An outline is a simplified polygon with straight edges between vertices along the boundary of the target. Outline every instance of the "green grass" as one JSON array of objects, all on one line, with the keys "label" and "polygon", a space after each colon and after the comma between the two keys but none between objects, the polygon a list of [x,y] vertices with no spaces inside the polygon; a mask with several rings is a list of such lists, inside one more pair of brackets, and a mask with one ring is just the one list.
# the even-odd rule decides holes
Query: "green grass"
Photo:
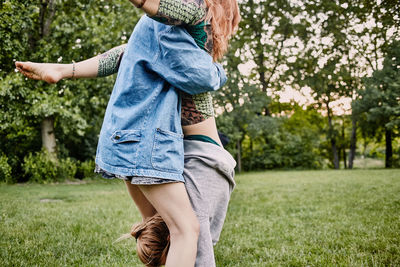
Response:
[{"label": "green grass", "polygon": [[[400,266],[400,170],[356,170],[352,171],[272,171],[237,175],[237,186],[233,194],[224,229],[215,251],[218,266]],[[111,244],[119,235],[128,231],[132,223],[139,220],[139,215],[121,182],[101,180],[78,185],[63,184],[53,185],[0,185],[0,266],[141,266],[134,252],[134,240]]]},{"label": "green grass", "polygon": [[372,169],[383,168],[385,167],[385,163],[384,159],[366,158],[357,157],[354,161],[354,168],[361,169]]}]

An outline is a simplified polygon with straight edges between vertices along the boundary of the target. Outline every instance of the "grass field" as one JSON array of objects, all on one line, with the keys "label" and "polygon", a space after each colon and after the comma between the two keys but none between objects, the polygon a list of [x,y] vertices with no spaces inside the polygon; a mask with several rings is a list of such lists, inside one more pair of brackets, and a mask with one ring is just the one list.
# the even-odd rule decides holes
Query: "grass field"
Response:
[{"label": "grass field", "polygon": [[[400,266],[400,170],[355,170],[351,171],[274,171],[237,175],[237,187],[233,193],[229,211],[221,238],[215,249],[218,266]],[[121,181],[105,181],[101,179],[83,184],[31,185],[0,185],[0,266],[141,266],[134,252],[134,239],[112,245],[115,239],[129,230],[132,223],[139,220],[139,216]]]}]

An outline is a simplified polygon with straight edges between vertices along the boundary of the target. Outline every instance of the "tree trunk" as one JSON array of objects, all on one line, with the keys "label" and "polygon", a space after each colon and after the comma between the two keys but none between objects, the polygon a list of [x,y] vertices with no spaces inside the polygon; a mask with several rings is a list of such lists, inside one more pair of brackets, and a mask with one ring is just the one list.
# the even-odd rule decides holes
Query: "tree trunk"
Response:
[{"label": "tree trunk", "polygon": [[56,141],[54,131],[54,118],[52,117],[48,117],[44,118],[41,124],[42,145],[42,147],[46,149],[49,153],[51,157],[53,160],[57,160]]},{"label": "tree trunk", "polygon": [[333,159],[334,168],[337,169],[339,169],[340,168],[339,163],[338,151],[337,151],[335,135],[334,137],[333,132],[332,116],[331,111],[329,107],[329,101],[328,101],[326,102],[325,102],[327,109],[328,120],[329,128],[329,138],[330,140],[332,153]]},{"label": "tree trunk", "polygon": [[[251,157],[254,157],[254,145],[253,140],[254,139],[250,138],[250,153]],[[250,165],[248,170],[251,170],[249,171],[253,170],[253,166],[254,164],[252,159],[250,162]]]},{"label": "tree trunk", "polygon": [[351,169],[353,168],[353,164],[355,156],[356,150],[356,144],[357,140],[356,139],[357,125],[357,121],[355,117],[353,115],[352,117],[352,130],[350,138],[350,148],[349,155],[348,168]]},{"label": "tree trunk", "polygon": [[56,4],[54,0],[43,0],[41,4],[40,13],[39,18],[40,16],[40,34],[42,38],[43,38],[47,37],[50,33],[50,27],[54,16],[56,11]]},{"label": "tree trunk", "polygon": [[[261,86],[262,86],[262,90],[266,95],[267,97],[268,82],[266,81],[265,74],[266,69],[265,71],[264,60],[265,62],[264,55],[264,50],[262,49],[261,40],[261,34],[257,34],[256,37],[258,39],[261,49],[260,53],[258,56],[258,66],[260,78]],[[264,106],[266,107],[263,107],[265,115],[266,116],[271,116],[270,110],[269,110],[268,106]]]},{"label": "tree trunk", "polygon": [[344,167],[344,169],[347,169],[347,163],[346,154],[345,133],[345,121],[343,118],[342,127],[342,146],[341,150],[343,159]]},{"label": "tree trunk", "polygon": [[[267,96],[268,83],[265,76],[266,72],[264,52],[264,46],[262,43],[262,31],[263,33],[262,25],[258,22],[260,21],[256,21],[255,17],[251,17],[251,25],[250,25],[255,35],[254,38],[257,42],[256,49],[257,50],[254,55],[254,60],[257,65],[257,70],[259,74],[260,77],[261,89]],[[268,106],[264,106],[263,111],[266,116],[270,116],[271,114]],[[248,2],[251,10],[255,10],[256,7],[253,0],[249,0]]]},{"label": "tree trunk", "polygon": [[[54,130],[54,119],[53,115],[48,117],[45,117],[42,121],[41,125],[42,147],[48,151],[51,159],[57,162],[56,140]],[[54,17],[56,10],[56,5],[55,0],[44,0],[41,2],[40,15],[40,33],[41,39],[48,37],[50,33],[51,27],[50,27]]]},{"label": "tree trunk", "polygon": [[391,168],[392,166],[392,158],[393,154],[392,143],[392,131],[389,129],[385,129],[385,140],[386,144],[385,161],[385,168]]},{"label": "tree trunk", "polygon": [[242,171],[241,158],[241,140],[238,140],[237,143],[237,166],[238,172],[241,172]]},{"label": "tree trunk", "polygon": [[344,168],[347,169],[347,164],[346,151],[344,147],[342,151],[343,153],[343,158]]},{"label": "tree trunk", "polygon": [[334,167],[335,169],[339,169],[339,161],[337,149],[336,145],[336,141],[332,136],[331,138],[331,148],[333,157],[333,161]]}]

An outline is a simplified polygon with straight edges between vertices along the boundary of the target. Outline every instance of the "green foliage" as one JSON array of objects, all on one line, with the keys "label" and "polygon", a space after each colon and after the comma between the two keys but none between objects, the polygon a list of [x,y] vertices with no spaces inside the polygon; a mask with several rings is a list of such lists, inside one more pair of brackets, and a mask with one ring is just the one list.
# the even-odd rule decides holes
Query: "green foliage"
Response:
[{"label": "green foliage", "polygon": [[241,143],[241,156],[243,163],[243,170],[253,170],[283,168],[288,169],[292,168],[309,169],[323,168],[323,157],[322,144],[323,133],[321,129],[324,122],[324,118],[319,113],[312,109],[305,110],[297,105],[292,106],[290,114],[278,117],[271,117],[258,114],[253,109],[252,103],[256,103],[256,101],[248,101],[229,112],[228,111],[217,117],[219,129],[230,138],[230,142],[226,148],[234,155],[238,156],[237,141]]},{"label": "green foliage", "polygon": [[27,154],[41,149],[41,131],[40,126],[43,119],[50,116],[54,119],[56,140],[61,152],[61,159],[70,157],[83,161],[93,157],[97,143],[97,138],[109,95],[113,86],[114,77],[86,80],[61,81],[55,85],[49,85],[43,82],[29,80],[14,71],[14,61],[57,62],[68,63],[73,60],[78,61],[92,57],[127,41],[139,17],[139,11],[127,0],[109,1],[68,0],[64,1],[32,1],[8,0],[1,3],[0,30],[1,41],[0,46],[0,108],[2,112],[0,119],[0,139],[7,142],[0,142],[0,151],[8,156],[12,171],[18,182],[26,181],[27,177],[23,169],[24,158]]},{"label": "green foliage", "polygon": [[4,182],[9,183],[13,182],[12,169],[8,162],[8,159],[6,155],[0,155],[0,182]]},{"label": "green foliage", "polygon": [[95,163],[94,160],[87,160],[85,161],[80,163],[78,167],[77,174],[78,178],[90,178],[96,176],[96,175],[94,172],[95,167]]},{"label": "green foliage", "polygon": [[58,176],[59,172],[58,171],[57,164],[50,156],[47,151],[43,150],[34,154],[30,153],[24,158],[23,169],[25,173],[28,177],[30,182],[46,183],[56,181],[61,181],[60,177]]},{"label": "green foliage", "polygon": [[71,158],[60,159],[57,165],[57,169],[59,180],[63,181],[67,179],[72,179],[74,178],[76,173],[77,173],[78,166],[76,161],[71,159]]},{"label": "green foliage", "polygon": [[364,79],[365,86],[365,90],[361,91],[359,101],[355,103],[355,109],[360,113],[365,112],[366,120],[373,123],[377,123],[382,127],[394,130],[400,129],[400,78],[400,41],[394,41],[388,49],[388,52],[383,63],[383,69],[375,71],[372,77]]},{"label": "green foliage", "polygon": [[[360,92],[360,97],[353,103],[353,108],[360,118],[360,125],[364,135],[375,137],[379,142],[385,135],[386,147],[386,167],[390,167],[394,164],[398,164],[398,157],[395,151],[394,156],[392,150],[393,139],[400,136],[400,41],[394,41],[387,47],[387,54],[384,60],[382,69],[374,71],[372,77],[364,78],[365,89]],[[398,149],[397,145],[394,150]]]},{"label": "green foliage", "polygon": [[[293,114],[289,117],[280,117],[276,118],[260,117],[256,120],[251,122],[248,127],[249,139],[253,140],[244,144],[244,150],[243,161],[252,169],[266,169],[281,168],[290,169],[294,168],[311,169],[319,168],[323,167],[320,149],[320,130],[312,124],[317,122],[306,117],[314,117],[306,113],[311,113],[314,111],[304,111],[300,108]],[[313,116],[322,121],[322,119],[316,112]]]},{"label": "green foliage", "polygon": [[57,182],[64,181],[67,179],[74,179],[77,172],[78,167],[76,161],[70,158],[61,159],[57,161],[44,149],[42,151],[34,153],[35,154],[30,153],[24,159],[23,169],[29,181],[33,182],[42,183]]}]

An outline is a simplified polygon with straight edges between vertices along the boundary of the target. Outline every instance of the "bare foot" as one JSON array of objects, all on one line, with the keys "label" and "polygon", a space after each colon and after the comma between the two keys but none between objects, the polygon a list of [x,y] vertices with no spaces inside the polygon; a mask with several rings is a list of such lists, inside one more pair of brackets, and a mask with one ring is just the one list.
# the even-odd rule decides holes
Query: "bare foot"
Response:
[{"label": "bare foot", "polygon": [[45,81],[49,83],[56,83],[63,78],[64,78],[62,73],[60,64],[43,63],[25,62],[17,62],[15,63],[17,70],[30,79],[41,80]]}]

